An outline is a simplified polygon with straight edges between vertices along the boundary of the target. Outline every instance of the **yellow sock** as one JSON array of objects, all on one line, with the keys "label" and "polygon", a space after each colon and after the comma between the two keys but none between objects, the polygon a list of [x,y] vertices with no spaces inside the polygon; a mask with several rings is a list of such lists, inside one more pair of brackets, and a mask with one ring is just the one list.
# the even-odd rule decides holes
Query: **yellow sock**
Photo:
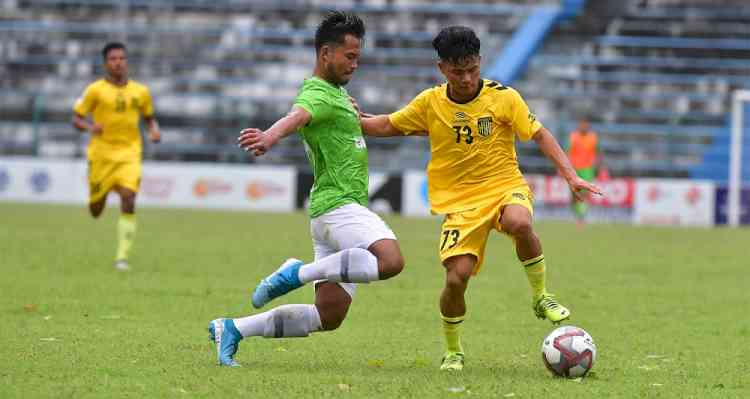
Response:
[{"label": "yellow sock", "polygon": [[542,254],[538,256],[521,262],[523,265],[534,296],[535,298],[545,293],[546,291],[546,268],[544,255]]},{"label": "yellow sock", "polygon": [[117,227],[118,235],[118,244],[116,260],[127,260],[134,240],[137,226],[135,214],[121,214],[119,218]]},{"label": "yellow sock", "polygon": [[450,352],[458,352],[463,353],[460,337],[460,326],[464,319],[464,315],[456,317],[447,317],[441,314],[444,335],[446,342],[446,349]]}]

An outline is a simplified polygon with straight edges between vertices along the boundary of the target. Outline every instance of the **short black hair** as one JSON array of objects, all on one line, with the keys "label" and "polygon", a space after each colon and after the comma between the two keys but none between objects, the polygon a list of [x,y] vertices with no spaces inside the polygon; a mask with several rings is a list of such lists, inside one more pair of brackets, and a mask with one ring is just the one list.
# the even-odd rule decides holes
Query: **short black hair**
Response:
[{"label": "short black hair", "polygon": [[442,29],[432,42],[433,47],[437,51],[439,59],[454,63],[458,63],[474,56],[479,56],[480,52],[480,40],[472,29],[464,26],[452,26]]},{"label": "short black hair", "polygon": [[126,47],[123,43],[117,42],[110,42],[106,44],[102,50],[102,55],[105,61],[107,57],[109,52],[116,49],[122,49],[122,50],[127,52]]},{"label": "short black hair", "polygon": [[351,35],[361,40],[365,34],[365,25],[361,18],[354,14],[340,11],[330,11],[325,16],[317,28],[315,35],[315,46],[316,52],[319,52],[323,45],[331,43],[343,44],[347,34]]}]

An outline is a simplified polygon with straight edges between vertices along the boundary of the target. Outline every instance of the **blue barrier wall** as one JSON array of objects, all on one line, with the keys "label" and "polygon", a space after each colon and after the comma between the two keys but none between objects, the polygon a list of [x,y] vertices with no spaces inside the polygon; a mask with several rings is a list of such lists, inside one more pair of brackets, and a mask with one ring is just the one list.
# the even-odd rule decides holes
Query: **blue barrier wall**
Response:
[{"label": "blue barrier wall", "polygon": [[542,43],[547,35],[557,23],[578,15],[585,4],[585,0],[563,0],[560,7],[548,6],[534,8],[521,27],[515,31],[511,39],[497,58],[488,72],[489,77],[509,86],[522,74],[526,67],[528,61]]}]

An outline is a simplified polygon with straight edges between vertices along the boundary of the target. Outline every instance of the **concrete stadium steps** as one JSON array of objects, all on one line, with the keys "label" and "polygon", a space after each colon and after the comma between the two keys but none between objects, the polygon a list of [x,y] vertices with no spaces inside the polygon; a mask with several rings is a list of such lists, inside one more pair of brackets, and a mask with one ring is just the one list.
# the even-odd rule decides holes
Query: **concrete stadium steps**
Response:
[{"label": "concrete stadium steps", "polygon": [[562,136],[574,127],[576,117],[588,116],[601,136],[601,145],[605,159],[616,160],[613,173],[652,173],[665,176],[689,176],[703,163],[715,169],[716,163],[727,162],[720,154],[727,151],[713,149],[721,144],[732,91],[750,86],[750,30],[746,29],[750,14],[737,3],[731,11],[705,4],[682,10],[676,7],[660,7],[656,0],[643,7],[634,1],[624,14],[615,16],[599,35],[577,46],[562,40],[565,50],[556,49],[554,37],[544,48],[544,53],[532,58],[528,77],[521,85],[530,103],[539,104],[545,112],[569,122],[547,122]]},{"label": "concrete stadium steps", "polygon": [[597,56],[591,55],[580,56],[558,55],[540,55],[534,57],[532,61],[535,67],[544,67],[562,65],[574,66],[582,69],[615,68],[619,70],[653,70],[667,72],[672,71],[678,73],[695,69],[715,71],[722,73],[726,73],[734,71],[740,71],[745,74],[750,74],[750,62],[746,59],[707,58],[685,57],[624,56],[618,55]]},{"label": "concrete stadium steps", "polygon": [[[374,1],[256,1],[245,3],[223,0],[131,0],[126,3],[115,0],[42,0],[13,3],[0,19],[3,44],[0,48],[0,72],[0,104],[8,105],[0,114],[12,118],[32,118],[31,103],[45,98],[43,121],[64,121],[69,119],[71,105],[84,86],[101,72],[100,48],[106,40],[125,40],[129,46],[131,76],[150,85],[162,125],[177,132],[191,125],[201,127],[202,137],[196,145],[206,145],[206,152],[214,151],[238,126],[267,126],[287,110],[303,79],[309,75],[314,61],[313,30],[322,15],[331,7],[358,12],[369,26],[360,71],[348,89],[368,112],[389,112],[404,104],[422,90],[442,81],[436,67],[431,41],[439,29],[449,24],[471,25],[482,37],[483,51],[491,53],[498,51],[533,5],[554,3],[546,0],[518,4],[481,1],[471,2],[445,1],[433,2],[398,0],[394,2]],[[162,145],[177,154],[198,153],[186,132],[187,146]],[[298,143],[290,139],[288,161],[295,163],[307,163],[294,152]],[[371,147],[376,154],[381,146],[392,153],[391,144],[375,144]]]}]

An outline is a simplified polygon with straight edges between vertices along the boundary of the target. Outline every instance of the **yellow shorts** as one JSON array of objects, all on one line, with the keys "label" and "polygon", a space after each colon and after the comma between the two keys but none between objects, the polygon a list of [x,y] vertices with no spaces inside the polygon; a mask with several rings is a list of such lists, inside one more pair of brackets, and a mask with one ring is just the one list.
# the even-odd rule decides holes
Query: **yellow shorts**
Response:
[{"label": "yellow shorts", "polygon": [[503,232],[500,223],[501,212],[506,205],[517,204],[525,207],[533,216],[533,194],[526,184],[500,193],[498,201],[493,202],[483,206],[465,211],[447,214],[442,225],[439,250],[441,262],[453,256],[468,254],[476,255],[477,261],[472,274],[477,275],[483,263],[486,244],[489,234],[492,229]]},{"label": "yellow shorts", "polygon": [[140,161],[121,162],[105,161],[89,161],[88,180],[89,178],[89,203],[94,203],[103,199],[116,185],[130,190],[137,193],[139,188],[141,176],[141,165]]}]

